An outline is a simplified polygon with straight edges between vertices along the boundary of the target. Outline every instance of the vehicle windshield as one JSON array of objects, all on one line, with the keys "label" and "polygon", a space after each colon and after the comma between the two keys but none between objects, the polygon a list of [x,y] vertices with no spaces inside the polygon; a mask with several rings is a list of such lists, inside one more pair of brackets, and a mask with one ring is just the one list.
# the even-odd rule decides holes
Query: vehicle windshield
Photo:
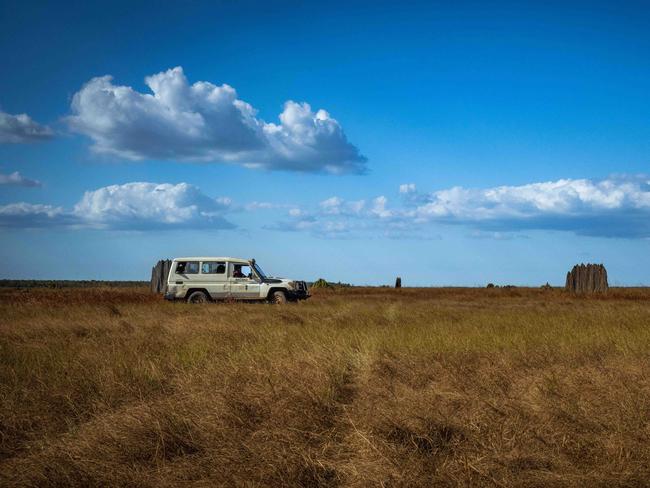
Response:
[{"label": "vehicle windshield", "polygon": [[267,276],[262,270],[256,262],[254,265],[253,265],[256,272],[260,277],[260,278],[265,279],[267,278]]}]

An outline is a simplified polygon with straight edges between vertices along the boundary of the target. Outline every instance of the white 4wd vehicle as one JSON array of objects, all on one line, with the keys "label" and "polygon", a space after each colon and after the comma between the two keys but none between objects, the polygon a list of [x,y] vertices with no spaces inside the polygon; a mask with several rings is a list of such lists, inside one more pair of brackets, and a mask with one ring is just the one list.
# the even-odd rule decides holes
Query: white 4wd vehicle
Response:
[{"label": "white 4wd vehicle", "polygon": [[275,303],[282,303],[309,298],[306,282],[268,277],[256,263],[254,259],[249,260],[229,257],[185,257],[175,258],[172,262],[167,281],[167,290],[164,296],[169,300],[185,300],[189,303],[201,303],[212,300],[229,299],[269,301]]}]

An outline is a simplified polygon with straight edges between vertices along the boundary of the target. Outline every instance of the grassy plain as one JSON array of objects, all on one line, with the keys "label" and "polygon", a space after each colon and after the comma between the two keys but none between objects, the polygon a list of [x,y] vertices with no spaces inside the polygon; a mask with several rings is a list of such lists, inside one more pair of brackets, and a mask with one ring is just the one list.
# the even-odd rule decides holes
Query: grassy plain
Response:
[{"label": "grassy plain", "polygon": [[605,297],[575,297],[558,290],[520,289],[369,289],[321,290],[308,302],[283,306],[255,304],[214,304],[199,306],[165,303],[142,288],[0,290],[0,486],[41,486],[649,486],[650,474],[650,289],[612,289]]}]

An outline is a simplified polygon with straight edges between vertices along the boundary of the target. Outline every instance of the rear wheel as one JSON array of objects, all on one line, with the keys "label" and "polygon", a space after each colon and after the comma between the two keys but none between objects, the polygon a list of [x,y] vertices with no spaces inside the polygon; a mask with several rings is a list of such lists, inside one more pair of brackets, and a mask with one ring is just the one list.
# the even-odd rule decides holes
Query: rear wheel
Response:
[{"label": "rear wheel", "polygon": [[271,297],[271,302],[275,304],[283,304],[287,303],[287,299],[286,294],[282,291],[274,291]]},{"label": "rear wheel", "polygon": [[200,291],[196,291],[192,293],[191,293],[187,299],[187,303],[194,304],[200,304],[205,303],[209,300],[207,296],[204,292]]}]

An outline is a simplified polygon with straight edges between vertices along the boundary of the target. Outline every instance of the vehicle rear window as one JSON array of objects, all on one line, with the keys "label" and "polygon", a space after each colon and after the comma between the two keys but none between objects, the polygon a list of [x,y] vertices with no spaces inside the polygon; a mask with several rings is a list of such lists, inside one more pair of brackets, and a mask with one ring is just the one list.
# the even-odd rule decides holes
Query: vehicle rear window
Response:
[{"label": "vehicle rear window", "polygon": [[225,274],[226,268],[226,262],[202,262],[201,273],[204,274]]},{"label": "vehicle rear window", "polygon": [[199,262],[195,261],[189,261],[187,262],[177,262],[176,273],[179,274],[199,274]]}]

